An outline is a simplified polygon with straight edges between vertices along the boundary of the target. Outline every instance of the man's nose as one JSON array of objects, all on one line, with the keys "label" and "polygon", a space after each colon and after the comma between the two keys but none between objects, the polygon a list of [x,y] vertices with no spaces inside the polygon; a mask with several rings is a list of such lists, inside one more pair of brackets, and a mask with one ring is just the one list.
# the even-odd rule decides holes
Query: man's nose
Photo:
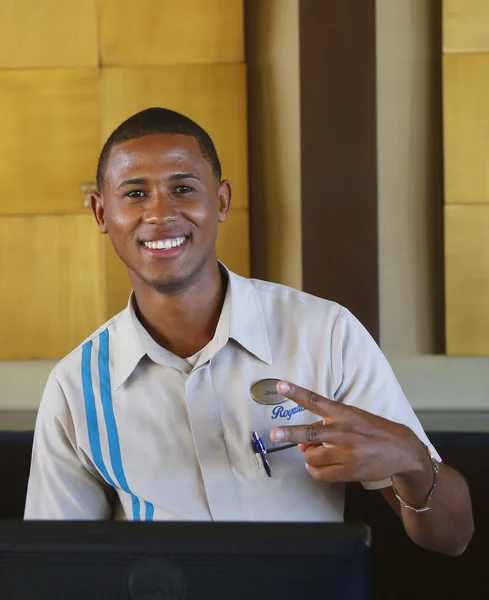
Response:
[{"label": "man's nose", "polygon": [[171,196],[163,191],[160,190],[153,193],[146,204],[145,221],[149,223],[164,223],[164,222],[176,220],[178,216],[178,205]]}]

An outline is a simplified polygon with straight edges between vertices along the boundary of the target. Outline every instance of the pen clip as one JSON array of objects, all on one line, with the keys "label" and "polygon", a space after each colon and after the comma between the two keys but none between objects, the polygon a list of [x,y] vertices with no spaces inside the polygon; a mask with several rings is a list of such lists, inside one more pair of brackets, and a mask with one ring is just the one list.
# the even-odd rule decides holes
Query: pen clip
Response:
[{"label": "pen clip", "polygon": [[263,466],[268,476],[272,477],[270,465],[266,457],[267,451],[262,441],[256,432],[252,430],[251,435],[251,441],[252,447],[254,451],[257,462],[258,462],[258,455],[260,456]]}]

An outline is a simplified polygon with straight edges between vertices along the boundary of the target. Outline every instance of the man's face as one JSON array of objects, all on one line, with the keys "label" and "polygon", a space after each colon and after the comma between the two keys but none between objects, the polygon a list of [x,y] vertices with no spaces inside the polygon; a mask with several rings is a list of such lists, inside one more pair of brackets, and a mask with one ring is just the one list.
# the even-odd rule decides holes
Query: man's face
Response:
[{"label": "man's face", "polygon": [[103,193],[92,197],[92,206],[102,233],[108,233],[115,250],[128,269],[134,286],[140,283],[161,291],[171,291],[186,288],[210,261],[215,261],[215,245],[218,223],[226,220],[231,198],[230,182],[218,182],[207,159],[203,156],[196,138],[184,135],[159,134],[146,136],[125,142],[112,148],[104,181]]}]

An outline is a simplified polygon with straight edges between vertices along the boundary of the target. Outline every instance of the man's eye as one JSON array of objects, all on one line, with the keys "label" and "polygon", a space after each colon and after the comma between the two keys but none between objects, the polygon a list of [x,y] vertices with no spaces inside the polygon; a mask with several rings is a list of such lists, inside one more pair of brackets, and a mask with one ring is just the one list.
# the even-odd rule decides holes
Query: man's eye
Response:
[{"label": "man's eye", "polygon": [[194,190],[193,189],[193,188],[189,186],[182,185],[175,188],[175,192],[178,193],[188,193]]},{"label": "man's eye", "polygon": [[132,190],[125,195],[132,198],[141,198],[145,197],[145,193],[141,190]]}]

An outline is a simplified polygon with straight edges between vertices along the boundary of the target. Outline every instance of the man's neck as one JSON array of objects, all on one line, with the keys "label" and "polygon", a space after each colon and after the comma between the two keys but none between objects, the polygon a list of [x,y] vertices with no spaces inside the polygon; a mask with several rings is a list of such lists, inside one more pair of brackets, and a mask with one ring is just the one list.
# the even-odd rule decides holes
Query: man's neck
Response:
[{"label": "man's neck", "polygon": [[216,261],[214,269],[188,288],[177,293],[167,294],[148,288],[138,290],[135,285],[136,311],[139,319],[145,328],[157,343],[174,354],[183,358],[193,355],[207,345],[214,336],[221,312],[227,287]]}]

